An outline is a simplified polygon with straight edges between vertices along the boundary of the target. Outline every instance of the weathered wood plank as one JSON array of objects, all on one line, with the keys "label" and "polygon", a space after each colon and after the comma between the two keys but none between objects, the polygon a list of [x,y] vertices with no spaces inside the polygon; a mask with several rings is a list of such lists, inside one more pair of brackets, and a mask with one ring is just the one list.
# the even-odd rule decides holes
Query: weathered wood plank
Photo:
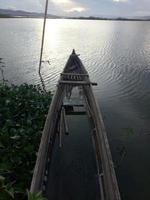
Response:
[{"label": "weathered wood plank", "polygon": [[85,77],[89,77],[89,75],[87,74],[83,74],[69,73],[61,73],[61,76],[78,76]]},{"label": "weathered wood plank", "polygon": [[84,92],[87,99],[87,101],[90,107],[91,113],[92,118],[94,122],[96,131],[96,139],[98,143],[98,151],[99,157],[101,157],[102,164],[104,176],[104,180],[106,195],[106,200],[119,200],[121,199],[118,186],[115,172],[111,154],[109,146],[106,132],[102,118],[101,113],[95,99],[91,86],[84,86]]},{"label": "weathered wood plank", "polygon": [[68,135],[69,134],[69,130],[67,122],[65,109],[66,108],[62,107],[63,114],[64,122],[65,134]]},{"label": "weathered wood plank", "polygon": [[58,84],[63,84],[76,85],[91,85],[96,86],[97,84],[98,83],[84,81],[66,81],[62,80],[58,82],[60,83]]},{"label": "weathered wood plank", "polygon": [[61,107],[64,94],[64,87],[63,87],[59,85],[54,96],[53,97],[52,101],[47,117],[42,135],[41,142],[40,144],[36,162],[33,175],[30,191],[34,193],[34,192],[38,192],[42,190],[43,178],[44,178],[45,168],[47,160],[47,156],[48,148],[53,148],[49,146],[50,137],[51,139],[55,133],[54,134],[55,126],[57,121],[58,115],[59,112]]}]

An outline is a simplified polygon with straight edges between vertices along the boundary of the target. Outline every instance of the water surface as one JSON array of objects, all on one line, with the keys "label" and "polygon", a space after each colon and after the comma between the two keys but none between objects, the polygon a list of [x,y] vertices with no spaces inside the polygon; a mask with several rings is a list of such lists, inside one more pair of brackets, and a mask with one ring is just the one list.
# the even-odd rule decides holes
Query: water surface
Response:
[{"label": "water surface", "polygon": [[[124,200],[150,200],[150,194],[149,190],[150,180],[150,89],[150,22],[108,21],[51,20],[47,20],[47,25],[43,60],[50,60],[51,64],[43,63],[42,72],[46,85],[48,89],[54,90],[59,74],[62,70],[70,53],[75,48],[89,73],[92,81],[97,82],[98,86],[94,88],[94,91],[102,111],[104,120],[108,134],[119,183],[121,193]],[[25,82],[39,84],[38,69],[38,64],[41,40],[42,20],[38,19],[0,19],[0,25],[1,29],[0,38],[0,57],[4,58],[7,66],[5,73],[6,78],[13,83],[19,84]]]}]

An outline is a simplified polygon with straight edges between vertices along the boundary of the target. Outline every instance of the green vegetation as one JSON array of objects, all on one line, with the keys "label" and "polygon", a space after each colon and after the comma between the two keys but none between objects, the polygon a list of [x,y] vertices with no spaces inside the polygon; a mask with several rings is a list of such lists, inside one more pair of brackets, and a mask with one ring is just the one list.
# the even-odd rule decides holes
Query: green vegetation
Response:
[{"label": "green vegetation", "polygon": [[0,60],[0,70],[2,81],[3,85],[4,84],[8,81],[6,79],[5,81],[4,72],[4,68],[6,67],[4,61],[3,63],[3,59],[1,57]]},{"label": "green vegetation", "polygon": [[135,134],[134,129],[129,127],[128,128],[124,128],[122,129],[122,133],[127,136],[131,136]]},{"label": "green vegetation", "polygon": [[45,200],[47,199],[43,198],[41,192],[34,194],[36,193],[32,193],[28,192],[28,200]]},{"label": "green vegetation", "polygon": [[[38,86],[24,84],[19,86],[12,85],[8,86],[5,82],[0,84],[0,200],[22,200],[27,199],[27,193],[26,191],[30,186],[34,165],[35,165],[36,155],[40,141],[42,131],[48,110],[51,99],[52,96],[50,92],[45,92]],[[28,193],[28,199],[31,200],[43,200],[43,199],[40,193],[36,194],[32,194]]]},{"label": "green vegetation", "polygon": [[6,14],[0,14],[0,18],[11,18],[13,16]]},{"label": "green vegetation", "polygon": [[150,21],[150,18],[145,19],[147,18],[122,18],[120,17],[116,18],[102,17],[97,17],[91,16],[89,17],[68,17],[68,19],[74,19],[79,20],[77,19],[82,20],[102,20],[117,21]]}]

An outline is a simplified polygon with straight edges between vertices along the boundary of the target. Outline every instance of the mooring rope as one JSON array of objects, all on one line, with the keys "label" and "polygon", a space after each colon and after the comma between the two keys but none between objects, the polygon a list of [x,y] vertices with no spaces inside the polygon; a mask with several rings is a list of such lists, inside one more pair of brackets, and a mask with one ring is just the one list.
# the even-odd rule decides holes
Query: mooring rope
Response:
[{"label": "mooring rope", "polygon": [[40,55],[39,68],[39,75],[41,72],[42,59],[43,53],[43,48],[44,44],[45,32],[46,23],[48,8],[48,1],[50,0],[46,0],[45,7],[44,19],[43,26],[42,38],[41,47]]}]

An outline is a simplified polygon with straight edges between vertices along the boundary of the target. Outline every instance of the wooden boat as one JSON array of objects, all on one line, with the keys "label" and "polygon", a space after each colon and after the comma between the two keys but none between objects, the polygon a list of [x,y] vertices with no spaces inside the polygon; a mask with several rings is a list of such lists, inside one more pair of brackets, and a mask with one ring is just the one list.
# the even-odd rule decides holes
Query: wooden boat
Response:
[{"label": "wooden boat", "polygon": [[[41,191],[45,193],[48,178],[49,170],[49,165],[52,165],[53,154],[54,154],[53,150],[56,138],[59,137],[59,144],[61,148],[62,133],[63,134],[68,131],[65,118],[66,108],[64,105],[64,100],[66,92],[70,96],[73,88],[78,87],[82,90],[86,111],[91,123],[91,137],[93,140],[93,144],[95,156],[97,171],[97,175],[96,177],[98,181],[100,195],[95,199],[110,200],[119,200],[121,199],[119,191],[112,158],[109,146],[106,132],[102,118],[101,113],[95,99],[92,88],[92,85],[96,85],[96,83],[92,83],[89,78],[89,76],[77,54],[76,54],[74,50],[70,56],[57,84],[57,88],[52,100],[47,117],[44,128],[38,153],[35,167],[30,190],[33,193]],[[59,198],[63,200],[63,197]]]}]

